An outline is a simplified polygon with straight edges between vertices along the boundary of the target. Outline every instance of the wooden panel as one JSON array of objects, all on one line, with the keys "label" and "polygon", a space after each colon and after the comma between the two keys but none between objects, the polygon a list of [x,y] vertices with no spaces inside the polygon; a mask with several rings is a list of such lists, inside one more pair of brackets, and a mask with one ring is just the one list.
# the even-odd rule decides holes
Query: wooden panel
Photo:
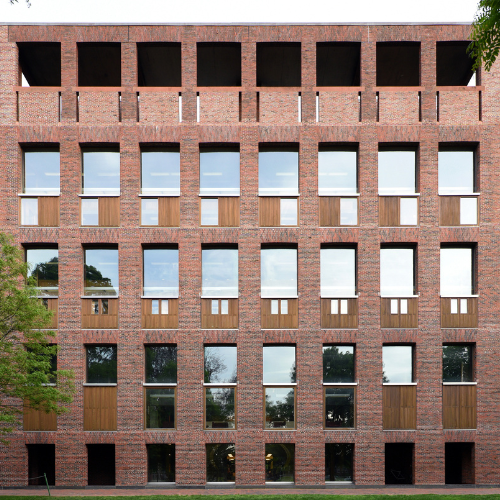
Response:
[{"label": "wooden panel", "polygon": [[99,197],[98,200],[99,206],[98,210],[99,220],[99,227],[119,227],[120,223],[120,197]]},{"label": "wooden panel", "polygon": [[319,197],[319,202],[320,226],[327,226],[336,227],[340,226],[340,197],[323,197]]},{"label": "wooden panel", "polygon": [[280,226],[280,197],[259,197],[259,227],[276,227]]},{"label": "wooden panel", "polygon": [[[238,328],[238,299],[201,299],[201,328],[214,329],[234,329]],[[228,314],[221,314],[221,300],[228,300]],[[212,300],[218,300],[218,308],[219,314],[214,315],[211,308]]]},{"label": "wooden panel", "polygon": [[261,299],[261,328],[266,329],[294,329],[298,328],[298,299],[288,299],[288,314],[281,314],[281,299],[277,299],[279,302],[279,314],[271,314],[271,300],[277,300],[275,299]]},{"label": "wooden panel", "polygon": [[23,413],[23,427],[24,431],[57,431],[57,415],[54,413],[46,413],[42,410],[36,410],[25,406]]},{"label": "wooden panel", "polygon": [[219,227],[238,227],[240,223],[240,202],[239,197],[218,197],[219,221]]},{"label": "wooden panel", "polygon": [[441,300],[441,328],[477,328],[478,324],[478,301],[477,297],[467,297],[467,313],[463,315],[460,311],[460,298],[456,298],[458,306],[458,313],[454,314],[451,314],[451,302],[452,298],[442,297]]},{"label": "wooden panel", "polygon": [[52,311],[53,314],[50,323],[47,327],[48,328],[53,329],[57,329],[58,327],[58,299],[56,298],[52,298],[50,299],[46,299],[47,301],[48,306],[48,310]]},{"label": "wooden panel", "polygon": [[[152,314],[152,299],[142,299],[141,301],[142,329],[174,329],[178,328],[178,299],[168,299],[168,314],[161,314],[161,305],[159,314]],[[160,300],[167,300],[165,299],[157,299]]]},{"label": "wooden panel", "polygon": [[439,196],[440,214],[440,226],[460,226],[460,196]]},{"label": "wooden panel", "polygon": [[59,197],[38,197],[38,225],[45,227],[59,227]]},{"label": "wooden panel", "polygon": [[[101,314],[102,310],[101,303],[102,299],[82,299],[82,328],[87,329],[118,329],[118,299],[116,298],[104,299],[108,301],[108,314]],[[99,314],[92,314],[92,300],[99,300]]]},{"label": "wooden panel", "polygon": [[476,410],[477,388],[475,385],[443,385],[443,428],[448,429],[476,429]]},{"label": "wooden panel", "polygon": [[[381,298],[381,328],[418,328],[418,298],[416,297],[404,299],[398,298],[394,299],[388,298]],[[391,314],[391,300],[398,300],[398,314]],[[401,300],[407,300],[407,314],[401,314]]]},{"label": "wooden panel", "polygon": [[341,314],[340,304],[340,299],[332,299],[339,301],[338,314],[331,314],[331,298],[321,298],[321,328],[352,329],[358,327],[358,304],[356,298],[344,299],[347,300],[348,304],[347,314]]},{"label": "wooden panel", "polygon": [[106,387],[99,386],[95,387],[84,387],[84,431],[112,431],[117,430],[117,387]]},{"label": "wooden panel", "polygon": [[383,386],[383,429],[416,429],[416,386]]},{"label": "wooden panel", "polygon": [[383,227],[392,226],[399,226],[400,216],[400,197],[394,196],[379,196],[379,226]]},{"label": "wooden panel", "polygon": [[158,225],[162,227],[180,227],[180,197],[159,197],[158,200]]}]

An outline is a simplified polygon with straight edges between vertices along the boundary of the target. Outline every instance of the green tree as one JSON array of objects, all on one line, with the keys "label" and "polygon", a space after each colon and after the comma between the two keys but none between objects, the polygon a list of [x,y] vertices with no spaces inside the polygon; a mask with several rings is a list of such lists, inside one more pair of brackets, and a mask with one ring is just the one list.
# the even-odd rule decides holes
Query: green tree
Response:
[{"label": "green tree", "polygon": [[[54,370],[53,360],[57,353],[57,346],[51,344],[55,332],[43,330],[50,321],[52,313],[48,311],[37,297],[34,279],[28,277],[29,267],[24,261],[22,251],[12,244],[12,238],[0,232],[0,442],[7,443],[5,436],[12,431],[22,414],[22,400],[27,407],[60,414],[68,410],[63,405],[71,402],[74,389],[72,371]],[[53,385],[54,377],[58,385]]]},{"label": "green tree", "polygon": [[472,41],[468,49],[475,62],[473,69],[478,69],[482,64],[487,72],[490,70],[498,55],[500,50],[500,0],[480,0],[478,7],[472,26],[470,37]]}]

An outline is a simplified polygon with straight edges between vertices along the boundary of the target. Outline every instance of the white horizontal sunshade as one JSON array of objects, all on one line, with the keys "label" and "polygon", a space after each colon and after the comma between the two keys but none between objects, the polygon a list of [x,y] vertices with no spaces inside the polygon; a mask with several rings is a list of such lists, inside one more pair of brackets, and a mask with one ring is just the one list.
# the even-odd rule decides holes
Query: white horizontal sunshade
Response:
[{"label": "white horizontal sunshade", "polygon": [[318,156],[318,195],[336,195],[357,194],[357,153],[354,151],[319,151]]},{"label": "white horizontal sunshade", "polygon": [[151,195],[176,196],[180,196],[180,152],[172,150],[170,151],[143,151],[141,154],[141,193]]},{"label": "white horizontal sunshade", "polygon": [[298,185],[298,152],[292,151],[261,151],[259,154],[259,196],[296,196],[299,194]]},{"label": "white horizontal sunshade", "polygon": [[320,280],[321,297],[352,297],[356,294],[355,279],[355,249],[341,248],[330,249],[320,249],[320,256],[321,269]]},{"label": "white horizontal sunshade", "polygon": [[440,294],[444,297],[453,297],[470,296],[472,293],[472,248],[440,248]]},{"label": "white horizontal sunshade", "polygon": [[237,151],[200,151],[200,195],[213,196],[239,196],[240,192],[240,153]]},{"label": "white horizontal sunshade", "polygon": [[380,252],[380,274],[381,296],[392,297],[409,297],[414,295],[414,250],[410,248],[382,248]]},{"label": "white horizontal sunshade", "polygon": [[416,191],[416,182],[415,165],[416,155],[415,151],[379,151],[378,156],[378,187],[379,195],[391,195],[414,194]]},{"label": "white horizontal sunshade", "polygon": [[209,297],[238,297],[238,249],[206,249],[202,250],[202,296]]},{"label": "white horizontal sunshade", "polygon": [[297,298],[297,249],[273,248],[261,249],[261,296],[264,298]]},{"label": "white horizontal sunshade", "polygon": [[438,191],[439,195],[446,194],[450,195],[471,194],[474,192],[474,151],[439,151],[438,156]]}]

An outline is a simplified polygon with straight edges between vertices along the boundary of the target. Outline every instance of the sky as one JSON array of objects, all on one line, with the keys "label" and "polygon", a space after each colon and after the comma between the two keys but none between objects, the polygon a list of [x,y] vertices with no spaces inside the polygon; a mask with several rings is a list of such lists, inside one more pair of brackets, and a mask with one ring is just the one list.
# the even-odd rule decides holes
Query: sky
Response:
[{"label": "sky", "polygon": [[18,4],[11,5],[8,0],[0,0],[0,22],[27,23],[162,23],[344,23],[385,23],[443,23],[450,22],[467,23],[473,20],[478,0],[359,0],[355,2],[343,0],[225,0],[30,0],[32,6],[28,9],[24,0],[19,0]]}]

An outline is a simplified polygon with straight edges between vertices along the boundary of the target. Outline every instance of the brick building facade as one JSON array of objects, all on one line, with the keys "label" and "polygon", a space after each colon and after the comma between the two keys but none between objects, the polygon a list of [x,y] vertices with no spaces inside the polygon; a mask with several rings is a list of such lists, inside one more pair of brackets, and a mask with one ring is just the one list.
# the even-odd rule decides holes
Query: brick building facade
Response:
[{"label": "brick building facade", "polygon": [[496,289],[500,280],[495,243],[500,236],[495,220],[499,211],[498,68],[473,76],[465,51],[469,28],[465,25],[266,25],[168,26],[8,25],[0,28],[0,228],[13,234],[33,263],[45,262],[41,249],[56,257],[58,275],[39,277],[40,295],[54,312],[59,369],[74,369],[77,390],[69,413],[55,418],[26,410],[23,424],[12,434],[10,448],[0,448],[0,487],[25,486],[43,471],[56,486],[99,484],[140,487],[150,482],[169,482],[188,487],[219,481],[246,487],[278,482],[306,486],[353,482],[357,485],[473,483],[500,484],[500,435],[496,344],[498,304]]}]

